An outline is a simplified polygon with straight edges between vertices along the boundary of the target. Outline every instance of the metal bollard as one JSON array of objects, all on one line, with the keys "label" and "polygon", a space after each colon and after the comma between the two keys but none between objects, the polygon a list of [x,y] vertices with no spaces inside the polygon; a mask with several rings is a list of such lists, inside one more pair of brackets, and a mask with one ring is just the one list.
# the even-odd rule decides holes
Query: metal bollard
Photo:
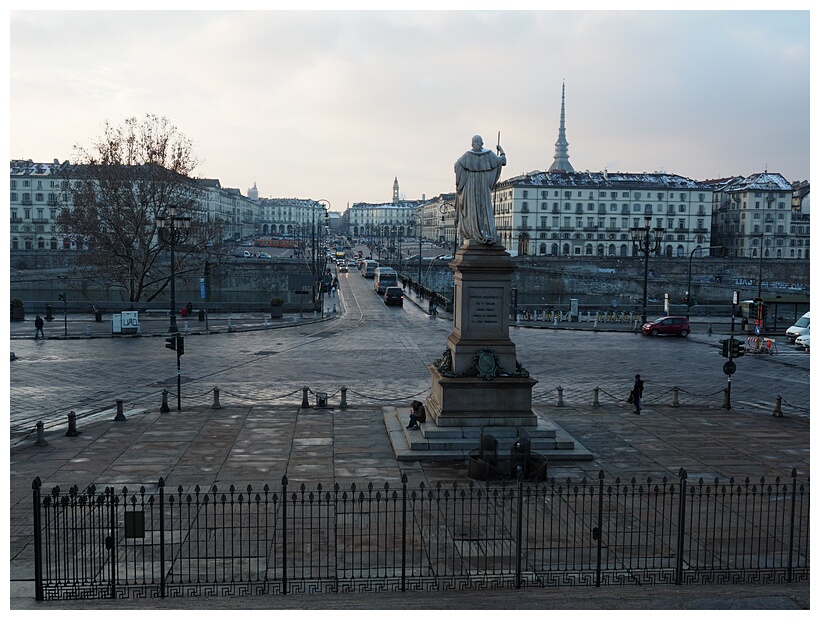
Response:
[{"label": "metal bollard", "polygon": [[44,433],[44,424],[42,421],[38,421],[36,425],[37,431],[37,438],[34,444],[37,447],[44,447],[48,445],[48,443],[45,438]]},{"label": "metal bollard", "polygon": [[86,324],[86,336],[89,337],[91,336],[91,331],[90,324]]},{"label": "metal bollard", "polygon": [[232,319],[230,318],[228,318],[227,323],[227,330],[228,332],[232,332],[233,330],[232,323]]},{"label": "metal bollard", "polygon": [[121,399],[116,399],[117,412],[114,421],[126,421],[124,414],[123,405],[124,401]]},{"label": "metal bollard", "polygon": [[219,399],[219,395],[220,391],[218,387],[214,387],[213,389],[214,395],[214,401],[212,407],[212,409],[221,409],[221,405]]},{"label": "metal bollard", "polygon": [[599,387],[595,387],[593,391],[593,399],[592,403],[591,403],[593,407],[600,407],[599,398]]},{"label": "metal bollard", "polygon": [[68,429],[65,435],[69,437],[74,437],[80,434],[76,427],[76,413],[72,410],[68,415]]},{"label": "metal bollard", "polygon": [[673,387],[672,391],[673,397],[671,407],[676,408],[680,407],[679,398],[679,388],[677,387]]},{"label": "metal bollard", "polygon": [[598,325],[598,321],[597,316],[594,322],[594,326],[593,324],[594,329],[597,329]]},{"label": "metal bollard", "polygon": [[560,385],[557,388],[558,398],[557,405],[558,407],[562,407],[566,404],[564,404],[563,395],[563,389]]},{"label": "metal bollard", "polygon": [[341,396],[340,405],[341,409],[347,408],[347,404],[346,395],[347,389],[344,385],[340,389]]},{"label": "metal bollard", "polygon": [[306,385],[302,390],[303,390],[303,397],[301,407],[305,408],[309,407],[308,394],[309,389]]},{"label": "metal bollard", "polygon": [[168,393],[169,393],[167,389],[163,389],[162,396],[162,404],[160,409],[160,413],[169,413],[170,409],[168,405]]},{"label": "metal bollard", "polygon": [[264,320],[264,325],[265,329],[268,329],[269,326],[268,319],[266,316]]},{"label": "metal bollard", "polygon": [[772,416],[779,418],[783,417],[781,406],[782,399],[780,394],[776,398],[775,408],[774,408]]},{"label": "metal bollard", "polygon": [[183,328],[185,333],[187,333],[189,330],[189,324],[187,320],[184,323],[184,328]]}]

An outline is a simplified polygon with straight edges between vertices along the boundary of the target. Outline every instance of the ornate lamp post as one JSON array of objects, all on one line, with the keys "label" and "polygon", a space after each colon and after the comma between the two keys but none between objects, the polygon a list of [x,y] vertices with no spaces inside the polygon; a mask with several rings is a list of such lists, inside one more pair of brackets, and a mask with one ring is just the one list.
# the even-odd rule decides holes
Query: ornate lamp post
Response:
[{"label": "ornate lamp post", "polygon": [[[319,255],[321,243],[321,233],[329,226],[329,218],[328,211],[330,207],[330,202],[324,199],[320,199],[315,202],[312,209],[312,250],[313,254],[312,271],[315,281],[318,281],[319,295],[318,295],[323,315],[324,269],[327,259],[326,252],[321,252],[321,259]],[[316,214],[317,208],[321,208],[324,216],[317,222]]]},{"label": "ornate lamp post", "polygon": [[414,228],[418,238],[419,249],[418,250],[418,282],[421,283],[422,271],[422,256],[421,258],[422,249],[421,220],[417,221],[415,216],[411,215],[408,219],[409,225]]},{"label": "ornate lamp post", "polygon": [[658,227],[651,229],[651,215],[644,215],[645,226],[641,227],[631,228],[630,231],[633,243],[633,256],[639,252],[644,255],[643,301],[642,308],[642,323],[647,322],[647,304],[648,272],[649,256],[653,253],[659,254],[663,237],[664,228]]},{"label": "ornate lamp post", "polygon": [[175,274],[175,243],[186,241],[191,221],[190,217],[177,215],[177,206],[171,204],[164,214],[156,217],[157,228],[161,241],[170,245],[170,269],[171,303],[170,322],[168,331],[173,333],[178,332],[176,317]]},{"label": "ornate lamp post", "polygon": [[[447,237],[447,230],[445,214],[449,210],[455,211],[455,207],[453,203],[446,202],[448,203],[443,203],[438,207],[441,214],[441,221],[445,243],[449,249],[449,241]],[[458,233],[457,227],[454,226],[453,235],[453,249],[451,254],[454,256],[457,249]]]}]

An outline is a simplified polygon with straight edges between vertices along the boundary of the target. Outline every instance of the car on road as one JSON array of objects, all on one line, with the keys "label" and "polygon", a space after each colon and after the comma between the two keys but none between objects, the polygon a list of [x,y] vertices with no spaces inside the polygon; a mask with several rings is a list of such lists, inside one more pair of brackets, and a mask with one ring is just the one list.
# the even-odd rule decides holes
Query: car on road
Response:
[{"label": "car on road", "polygon": [[403,306],[403,290],[399,287],[386,287],[384,294],[384,301],[385,305],[396,305]]},{"label": "car on road", "polygon": [[686,337],[691,331],[688,318],[684,317],[669,316],[663,317],[644,323],[642,327],[642,333],[650,336],[667,335],[674,335],[682,337]]},{"label": "car on road", "polygon": [[345,263],[339,263],[338,265],[338,269],[339,273],[347,273],[349,270],[348,265]]},{"label": "car on road", "polygon": [[437,260],[448,261],[450,261],[454,259],[453,255],[449,254],[444,254],[436,257]]},{"label": "car on road", "polygon": [[260,251],[257,255],[258,258],[271,259],[272,257],[269,253],[262,251]]},{"label": "car on road", "polygon": [[797,337],[794,344],[798,349],[802,349],[809,353],[810,347],[810,333],[809,332]]}]

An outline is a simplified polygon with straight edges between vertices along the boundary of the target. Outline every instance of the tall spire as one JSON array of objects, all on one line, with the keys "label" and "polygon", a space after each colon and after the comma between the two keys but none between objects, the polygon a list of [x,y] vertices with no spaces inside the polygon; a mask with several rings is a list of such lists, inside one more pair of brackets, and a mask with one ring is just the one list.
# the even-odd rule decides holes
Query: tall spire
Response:
[{"label": "tall spire", "polygon": [[566,139],[565,120],[565,85],[562,81],[562,95],[559,132],[558,139],[555,144],[555,153],[554,160],[548,171],[556,171],[575,172],[569,161],[568,148],[568,143]]},{"label": "tall spire", "polygon": [[393,204],[398,204],[399,202],[399,184],[397,178],[397,177],[394,178],[393,191]]}]

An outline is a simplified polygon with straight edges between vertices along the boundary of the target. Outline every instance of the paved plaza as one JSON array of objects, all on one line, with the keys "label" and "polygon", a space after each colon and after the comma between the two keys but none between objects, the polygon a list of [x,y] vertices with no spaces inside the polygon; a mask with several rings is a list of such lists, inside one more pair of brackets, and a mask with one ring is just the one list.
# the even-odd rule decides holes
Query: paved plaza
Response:
[{"label": "paved plaza", "polygon": [[[11,609],[142,609],[141,601],[69,601],[37,603],[33,600],[33,567],[31,543],[31,482],[39,476],[45,489],[89,484],[153,488],[161,477],[170,485],[278,485],[286,474],[290,484],[396,482],[406,473],[411,482],[468,481],[465,461],[397,462],[384,425],[385,411],[405,415],[410,401],[429,390],[428,364],[441,353],[450,327],[446,313],[431,318],[421,311],[424,302],[410,295],[404,308],[386,308],[357,274],[352,274],[324,318],[309,316],[266,325],[263,316],[234,316],[230,332],[224,317],[216,321],[220,334],[190,333],[182,361],[182,411],[177,411],[174,353],[163,348],[164,319],[148,320],[142,338],[113,339],[102,333],[87,337],[82,319],[73,321],[70,337],[34,342],[20,326],[13,326],[11,348],[17,359],[11,363]],[[595,455],[592,461],[549,463],[549,476],[557,479],[607,476],[627,478],[674,477],[683,467],[691,478],[787,478],[796,469],[801,480],[809,480],[809,358],[786,350],[778,356],[742,358],[732,385],[732,409],[722,407],[727,378],[720,371],[719,322],[709,334],[704,322],[688,339],[650,339],[631,333],[628,327],[556,329],[531,325],[512,329],[522,362],[539,382],[534,391],[534,412],[562,427]],[[809,585],[801,584],[676,587],[522,589],[517,591],[301,596],[295,597],[151,601],[151,608],[310,609],[481,609],[796,609],[809,607]],[[643,414],[637,417],[623,400],[636,370],[648,379]],[[67,411],[77,411],[79,436],[65,436]],[[47,446],[35,446],[34,422],[45,420]],[[170,413],[160,414],[162,389],[169,390]],[[123,399],[125,421],[115,421],[116,399]],[[328,393],[328,407],[315,407],[319,391]],[[678,387],[680,406],[673,406],[672,386]],[[302,407],[303,388],[308,387],[309,407]],[[214,387],[219,387],[219,408],[214,408]],[[558,406],[557,387],[562,387],[564,405]],[[779,395],[782,415],[773,415]],[[593,405],[593,388],[598,388],[599,401]],[[340,406],[344,386],[347,407]]]}]

